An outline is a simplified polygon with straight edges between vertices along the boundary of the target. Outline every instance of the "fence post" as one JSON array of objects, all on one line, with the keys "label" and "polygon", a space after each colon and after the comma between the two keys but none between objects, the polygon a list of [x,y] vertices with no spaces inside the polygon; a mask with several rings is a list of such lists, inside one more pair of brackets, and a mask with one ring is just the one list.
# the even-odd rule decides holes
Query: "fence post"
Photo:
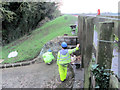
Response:
[{"label": "fence post", "polygon": [[85,19],[86,29],[85,33],[84,31],[85,34],[82,34],[85,36],[85,40],[83,39],[84,40],[83,43],[84,41],[86,45],[85,46],[85,50],[84,55],[85,53],[84,58],[84,88],[89,88],[90,86],[90,64],[92,56],[93,41],[94,27],[93,21],[93,17],[89,17]]},{"label": "fence post", "polygon": [[82,64],[81,62],[82,68],[84,67],[83,60],[83,55],[82,51],[83,49],[82,40],[83,28],[83,16],[78,16],[78,34],[80,46],[81,47],[80,51],[81,55],[81,60]]},{"label": "fence post", "polygon": [[[118,23],[118,36],[119,40],[118,47],[118,51],[120,51],[120,2],[118,2],[118,20],[119,18]],[[120,52],[118,52],[118,76],[120,79]],[[120,85],[118,85],[118,88],[120,88]]]},{"label": "fence post", "polygon": [[[114,23],[112,22],[103,22],[99,24],[100,36],[99,35],[98,48],[97,55],[96,60],[97,58],[97,63],[98,63],[100,67],[105,67],[105,69],[109,69],[107,70],[111,69],[112,58],[113,54],[113,45],[112,44],[114,40],[112,39],[114,39],[113,35],[113,31]],[[108,72],[110,72],[109,70]]]},{"label": "fence post", "polygon": [[82,22],[81,24],[82,20],[81,18],[83,17],[79,16],[78,17],[78,32],[79,42],[81,45],[82,35],[82,30],[83,32],[82,26]]},{"label": "fence post", "polygon": [[86,34],[86,27],[85,20],[86,16],[79,16],[78,19],[78,33],[79,39],[81,50],[81,54],[82,64],[82,68],[84,68],[84,56],[86,41],[85,43],[86,37],[85,38]]},{"label": "fence post", "polygon": [[[120,79],[120,21],[118,21],[118,39],[119,37],[118,46],[118,76]],[[120,1],[119,4],[120,5]],[[120,18],[119,17],[119,19],[120,19]],[[119,87],[120,89],[120,86]],[[120,6],[119,6],[119,7],[120,7]]]},{"label": "fence post", "polygon": [[106,69],[107,67],[107,69],[111,69],[111,65],[113,52],[112,42],[108,42],[111,41],[113,41],[113,31],[114,23],[112,22],[101,22],[100,25],[99,30],[100,28],[100,34],[98,44],[97,59],[96,57],[97,61],[97,62],[100,66],[101,68],[103,65],[107,65]]}]

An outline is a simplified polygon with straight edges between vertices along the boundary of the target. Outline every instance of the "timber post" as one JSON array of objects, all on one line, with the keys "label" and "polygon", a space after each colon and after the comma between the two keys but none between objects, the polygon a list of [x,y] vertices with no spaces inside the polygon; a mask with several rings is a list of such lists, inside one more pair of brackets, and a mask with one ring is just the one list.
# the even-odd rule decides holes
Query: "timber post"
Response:
[{"label": "timber post", "polygon": [[85,48],[86,46],[85,50],[84,54],[85,54],[83,58],[84,58],[84,82],[85,80],[84,84],[84,88],[90,88],[90,63],[92,58],[92,54],[93,42],[94,26],[93,21],[94,18],[92,17],[88,17],[85,19],[86,27],[86,31],[84,33],[86,34],[82,34],[86,37],[82,39],[85,41],[83,41],[84,43]]},{"label": "timber post", "polygon": [[83,17],[82,16],[78,16],[78,35],[79,37],[80,49],[81,56],[82,60],[81,58],[82,64],[81,62],[82,68],[84,68],[83,60],[83,56],[82,49],[83,51],[82,38],[83,26]]},{"label": "timber post", "polygon": [[112,48],[113,38],[113,31],[114,23],[112,22],[104,22],[100,23],[100,28],[99,26],[100,32],[100,34],[98,44],[97,60],[97,62],[100,66],[101,68],[103,65],[107,65],[106,66],[107,69],[111,69],[111,65],[113,52],[113,46]]},{"label": "timber post", "polygon": [[114,39],[113,35],[113,31],[114,23],[112,22],[101,22],[99,25],[100,34],[98,42],[98,48],[97,55],[96,60],[97,58],[97,63],[98,63],[100,67],[105,67],[105,69],[111,70],[111,66],[113,54],[113,42],[114,44],[113,40],[114,42],[113,38]]},{"label": "timber post", "polygon": [[[120,21],[118,21],[118,76],[120,79]],[[120,1],[119,4],[120,6]],[[120,84],[119,87],[120,89]],[[119,17],[119,19],[120,19],[120,18]]]},{"label": "timber post", "polygon": [[80,48],[81,52],[79,53],[81,53],[82,67],[83,69],[84,67],[84,56],[86,41],[85,43],[86,37],[85,38],[86,32],[86,27],[85,18],[88,18],[85,16],[79,16],[78,19],[78,31],[79,41],[81,49]]}]

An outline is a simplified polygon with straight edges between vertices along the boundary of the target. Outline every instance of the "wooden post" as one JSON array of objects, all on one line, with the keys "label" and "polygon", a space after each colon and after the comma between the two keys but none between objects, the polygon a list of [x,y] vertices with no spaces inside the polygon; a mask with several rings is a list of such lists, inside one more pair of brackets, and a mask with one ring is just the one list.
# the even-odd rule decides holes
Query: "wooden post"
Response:
[{"label": "wooden post", "polygon": [[100,23],[100,28],[99,26],[100,32],[100,33],[98,45],[97,58],[96,57],[97,61],[97,62],[100,66],[101,67],[105,65],[108,66],[105,68],[110,69],[111,69],[111,65],[113,52],[112,42],[108,42],[111,41],[113,41],[113,31],[114,23],[112,22],[102,22],[104,23]]},{"label": "wooden post", "polygon": [[93,22],[93,18],[91,17],[89,17],[85,19],[86,29],[85,33],[83,35],[86,37],[82,39],[85,41],[82,41],[86,44],[84,45],[85,47],[84,46],[85,50],[84,54],[85,54],[83,58],[84,58],[84,88],[89,88],[90,86],[90,79],[89,81],[90,77],[90,64],[92,56],[92,52],[93,42],[94,26]]},{"label": "wooden post", "polygon": [[[1,16],[0,19],[0,47],[2,47],[2,18]],[[2,16],[2,12],[0,10],[0,15]],[[2,4],[0,4],[0,9],[2,6]],[[1,48],[0,50],[1,52]]]},{"label": "wooden post", "polygon": [[[118,46],[118,52],[119,50],[118,55],[118,76],[120,79],[120,21],[118,21],[118,39],[119,37]],[[120,2],[119,3],[120,5]],[[120,6],[119,5],[119,7],[120,7]],[[119,17],[119,19],[120,19],[120,18]],[[120,89],[120,86],[119,87]]]},{"label": "wooden post", "polygon": [[82,43],[82,36],[83,26],[82,19],[83,17],[82,16],[78,16],[78,33],[79,39],[79,43],[82,44],[81,41]]},{"label": "wooden post", "polygon": [[78,19],[78,31],[79,41],[81,49],[81,55],[82,61],[81,59],[82,63],[82,68],[84,68],[84,55],[85,47],[86,43],[85,45],[86,42],[84,42],[86,38],[85,35],[86,30],[85,27],[86,29],[85,18],[87,17],[83,16],[79,16]]},{"label": "wooden post", "polygon": [[99,24],[100,26],[99,25],[100,34],[98,44],[97,57],[96,56],[97,62],[98,63],[100,67],[105,67],[105,69],[109,69],[107,70],[111,69],[112,58],[113,52],[113,46],[112,45],[114,37],[113,36],[113,31],[114,23],[112,22],[103,22]]},{"label": "wooden post", "polygon": [[82,56],[83,58],[82,51],[82,38],[83,26],[83,18],[82,20],[83,17],[82,16],[78,16],[78,36],[81,49],[80,48],[81,52],[80,50],[82,61],[81,59],[82,63],[81,64],[83,69],[84,65],[83,67],[84,63],[83,65],[83,60]]},{"label": "wooden post", "polygon": [[[0,60],[2,57],[2,18],[0,18],[0,52],[1,50],[0,56]],[[2,69],[0,69],[0,89],[2,90]],[[2,7],[1,3],[0,6],[1,7]],[[0,14],[1,15],[2,15],[1,11]]]},{"label": "wooden post", "polygon": [[[119,45],[118,50],[119,52],[120,50],[120,2],[118,2],[118,20],[119,18],[118,23],[118,36],[119,40],[118,47]],[[120,51],[118,54],[118,76],[120,79]],[[118,86],[120,89],[120,84]]]}]

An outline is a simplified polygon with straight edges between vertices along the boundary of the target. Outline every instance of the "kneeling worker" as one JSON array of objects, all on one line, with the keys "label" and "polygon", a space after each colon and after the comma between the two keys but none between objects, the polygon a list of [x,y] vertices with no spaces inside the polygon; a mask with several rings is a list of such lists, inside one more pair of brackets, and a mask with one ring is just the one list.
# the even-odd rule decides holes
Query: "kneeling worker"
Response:
[{"label": "kneeling worker", "polygon": [[59,71],[60,78],[61,82],[64,82],[66,80],[67,74],[67,67],[70,62],[71,62],[71,58],[70,54],[76,51],[76,50],[80,50],[79,49],[80,44],[77,44],[77,47],[73,49],[67,49],[67,43],[66,42],[62,42],[61,47],[62,45],[62,51],[61,49],[58,53],[57,59],[57,63]]},{"label": "kneeling worker", "polygon": [[49,48],[48,52],[44,53],[42,56],[45,63],[49,65],[52,64],[53,60],[54,60],[54,56],[53,56],[51,48],[50,50]]}]

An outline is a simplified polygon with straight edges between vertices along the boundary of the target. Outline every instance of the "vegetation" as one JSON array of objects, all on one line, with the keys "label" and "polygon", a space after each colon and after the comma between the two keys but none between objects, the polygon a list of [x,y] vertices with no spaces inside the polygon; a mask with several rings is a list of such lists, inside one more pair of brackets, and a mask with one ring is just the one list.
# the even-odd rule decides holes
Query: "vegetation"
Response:
[{"label": "vegetation", "polygon": [[[113,75],[113,72],[107,69],[105,69],[106,67],[106,65],[102,66],[104,67],[101,67],[97,64],[93,64],[92,67],[92,72],[95,77],[96,84],[96,88],[107,88],[105,89],[109,88],[109,85],[110,75]],[[101,82],[102,82],[102,83],[101,84]]]},{"label": "vegetation", "polygon": [[[30,35],[27,35],[7,45],[2,48],[2,59],[4,59],[4,62],[2,63],[13,63],[21,61],[26,60],[32,59],[38,55],[41,49],[45,43],[54,38],[58,36],[60,36],[64,34],[66,34],[71,35],[71,31],[70,24],[74,24],[77,20],[77,18],[73,16],[69,15],[63,15],[65,16],[61,16],[47,23],[46,23],[41,27],[33,31],[32,31]],[[18,56],[13,58],[8,58],[8,54],[13,51],[15,51],[15,49],[18,53]]]},{"label": "vegetation", "polygon": [[[56,17],[59,13],[59,11],[57,10],[58,4],[54,2],[4,2],[0,3],[1,5],[2,3],[2,7],[0,7],[1,15],[0,13],[0,18],[2,18],[2,44],[4,45],[9,43],[27,34],[30,34],[32,30],[34,30],[38,24],[40,22],[46,18],[48,18],[50,20],[54,19]],[[56,14],[57,11],[57,15]]]}]

